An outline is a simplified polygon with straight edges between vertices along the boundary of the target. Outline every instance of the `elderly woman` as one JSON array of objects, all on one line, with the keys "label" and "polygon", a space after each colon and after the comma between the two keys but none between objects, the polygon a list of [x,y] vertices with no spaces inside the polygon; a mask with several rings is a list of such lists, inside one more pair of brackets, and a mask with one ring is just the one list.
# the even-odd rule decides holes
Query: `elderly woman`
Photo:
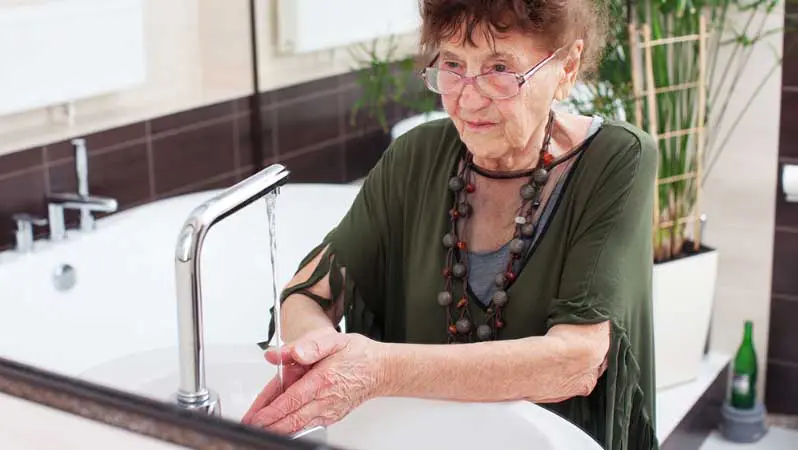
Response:
[{"label": "elderly woman", "polygon": [[[422,4],[422,53],[435,55],[422,74],[429,89],[439,94],[450,117],[419,126],[396,140],[372,170],[347,215],[305,259],[282,295],[281,325],[286,343],[280,354],[266,352],[270,363],[287,362],[285,393],[273,379],[253,403],[242,422],[284,434],[310,426],[334,424],[365,400],[384,395],[472,402],[530,401],[541,404],[577,425],[607,449],[655,449],[651,277],[652,271],[651,221],[657,161],[656,145],[649,136],[627,123],[556,112],[552,104],[568,97],[579,75],[593,67],[601,52],[606,13],[589,0],[425,0]],[[345,316],[347,333],[339,333],[338,323]]]}]

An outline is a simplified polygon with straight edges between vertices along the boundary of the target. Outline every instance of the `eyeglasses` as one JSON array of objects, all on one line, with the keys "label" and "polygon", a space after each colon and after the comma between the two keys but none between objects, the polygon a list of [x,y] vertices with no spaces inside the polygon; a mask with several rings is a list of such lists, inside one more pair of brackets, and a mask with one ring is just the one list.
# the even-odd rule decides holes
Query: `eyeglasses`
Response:
[{"label": "eyeglasses", "polygon": [[439,54],[434,58],[428,67],[424,69],[421,75],[428,89],[438,94],[451,94],[460,93],[466,84],[473,82],[478,91],[484,96],[493,99],[506,99],[516,96],[520,91],[520,87],[558,53],[559,49],[551,53],[544,59],[523,74],[508,72],[489,72],[469,77],[452,71],[431,66],[438,60]]}]

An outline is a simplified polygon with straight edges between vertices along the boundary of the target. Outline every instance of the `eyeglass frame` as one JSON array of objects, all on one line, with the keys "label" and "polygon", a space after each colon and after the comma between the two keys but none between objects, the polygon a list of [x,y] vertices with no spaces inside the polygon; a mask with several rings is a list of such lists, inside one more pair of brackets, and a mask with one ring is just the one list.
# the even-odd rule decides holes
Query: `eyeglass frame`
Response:
[{"label": "eyeglass frame", "polygon": [[[553,59],[556,54],[562,49],[562,47],[553,51],[545,58],[536,64],[523,74],[512,72],[499,72],[491,71],[471,76],[462,75],[447,69],[434,68],[445,71],[456,75],[468,84],[475,82],[477,77],[495,73],[507,73],[515,76],[518,82],[518,89],[515,94],[505,97],[495,97],[485,96],[495,100],[502,100],[512,98],[519,94],[521,86],[525,84],[529,79],[549,62]],[[428,70],[433,68],[440,56],[438,52],[428,65],[420,72],[420,76],[424,81],[427,88],[439,95],[450,95],[436,92],[430,88],[427,73]],[[481,90],[479,94],[484,95]]]}]

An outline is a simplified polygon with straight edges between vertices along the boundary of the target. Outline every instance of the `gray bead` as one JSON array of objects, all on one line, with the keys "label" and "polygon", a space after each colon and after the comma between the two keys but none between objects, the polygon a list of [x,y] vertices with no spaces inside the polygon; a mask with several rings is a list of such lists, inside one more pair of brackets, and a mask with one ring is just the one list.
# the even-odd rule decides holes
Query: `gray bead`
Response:
[{"label": "gray bead", "polygon": [[548,178],[548,172],[545,170],[547,169],[539,168],[533,172],[533,179],[536,183],[540,184],[544,184],[547,182]]},{"label": "gray bead", "polygon": [[464,278],[467,272],[465,265],[461,263],[457,263],[453,265],[452,270],[452,275],[457,278]]},{"label": "gray bead", "polygon": [[493,304],[497,307],[501,307],[505,305],[506,304],[508,300],[508,296],[506,292],[502,290],[498,290],[493,294],[492,299]]},{"label": "gray bead", "polygon": [[526,237],[532,237],[534,233],[534,225],[530,223],[528,223],[521,226],[521,234]]},{"label": "gray bead", "polygon": [[461,191],[465,186],[465,182],[464,181],[461,177],[457,176],[453,177],[449,180],[449,187],[451,191],[457,192]]},{"label": "gray bead", "polygon": [[502,273],[500,273],[496,275],[494,282],[496,286],[500,288],[504,288],[505,287],[506,279],[505,275]]},{"label": "gray bead", "polygon": [[440,292],[438,295],[438,302],[440,306],[445,307],[449,306],[452,302],[453,297],[451,293],[444,291],[445,292]]},{"label": "gray bead", "polygon": [[520,192],[520,194],[523,199],[528,201],[533,199],[535,197],[536,191],[535,187],[529,184],[525,184],[521,187]]},{"label": "gray bead", "polygon": [[509,246],[510,252],[514,253],[515,254],[520,254],[523,252],[524,248],[524,241],[520,239],[516,238],[511,241]]},{"label": "gray bead", "polygon": [[492,335],[492,332],[491,327],[485,324],[481,324],[477,329],[477,334],[479,339],[483,341],[486,341],[491,339]]},{"label": "gray bead", "polygon": [[470,204],[466,202],[460,202],[457,206],[457,210],[460,216],[463,217],[467,217],[471,214],[472,208]]},{"label": "gray bead", "polygon": [[452,248],[455,244],[456,240],[454,236],[450,233],[448,233],[443,237],[442,242],[445,248]]},{"label": "gray bead", "polygon": [[457,332],[461,334],[465,334],[469,333],[471,329],[471,325],[470,321],[466,318],[462,318],[456,321],[456,328]]}]

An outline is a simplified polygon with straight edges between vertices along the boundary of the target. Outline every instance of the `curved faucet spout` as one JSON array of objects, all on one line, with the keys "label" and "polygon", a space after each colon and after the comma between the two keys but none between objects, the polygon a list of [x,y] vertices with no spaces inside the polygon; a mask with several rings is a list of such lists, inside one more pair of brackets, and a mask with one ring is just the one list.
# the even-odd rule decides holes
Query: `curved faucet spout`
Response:
[{"label": "curved faucet spout", "polygon": [[176,397],[178,405],[190,409],[203,410],[210,414],[220,415],[220,411],[216,394],[208,390],[205,381],[201,279],[199,262],[204,239],[212,226],[266,195],[277,191],[279,187],[286,183],[289,172],[285,167],[279,164],[274,164],[226,189],[216,196],[194,209],[185,222],[180,232],[176,246],[175,261],[178,318],[179,359],[180,381]]}]

